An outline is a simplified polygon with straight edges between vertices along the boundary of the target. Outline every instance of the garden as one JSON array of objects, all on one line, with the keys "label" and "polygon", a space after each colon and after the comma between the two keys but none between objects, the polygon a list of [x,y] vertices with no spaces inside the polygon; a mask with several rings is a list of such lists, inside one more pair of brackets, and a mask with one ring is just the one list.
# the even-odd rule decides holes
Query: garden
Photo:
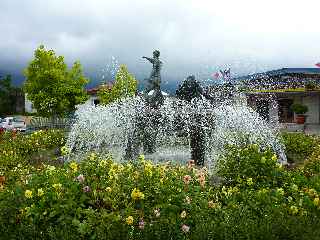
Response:
[{"label": "garden", "polygon": [[282,133],[282,138],[285,145],[288,161],[296,165],[291,169],[278,163],[276,155],[270,150],[262,150],[258,145],[249,144],[242,147],[228,146],[228,150],[218,161],[214,174],[205,167],[197,167],[192,160],[183,165],[170,162],[155,164],[142,155],[134,160],[120,163],[114,160],[111,155],[100,155],[91,151],[84,160],[66,159],[69,149],[65,147],[65,132],[61,130],[40,130],[28,135],[6,133],[0,136],[0,239],[319,239],[320,231],[320,141],[318,137],[308,136],[302,133]]}]

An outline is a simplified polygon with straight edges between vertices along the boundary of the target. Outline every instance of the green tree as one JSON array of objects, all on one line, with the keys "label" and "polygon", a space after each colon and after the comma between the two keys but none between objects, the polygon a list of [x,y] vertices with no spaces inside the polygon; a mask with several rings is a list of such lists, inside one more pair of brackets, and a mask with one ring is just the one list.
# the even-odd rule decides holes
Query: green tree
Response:
[{"label": "green tree", "polygon": [[63,56],[56,56],[54,50],[46,50],[42,44],[38,49],[35,50],[34,58],[24,72],[26,79],[24,85],[24,89],[27,94],[28,99],[31,100],[39,115],[47,117],[63,116],[75,110],[75,105],[85,102],[88,98],[87,94],[84,88],[88,81],[83,74],[82,68],[80,62],[75,62],[69,71],[66,64],[65,64]]},{"label": "green tree", "polygon": [[98,92],[98,96],[100,100],[100,103],[106,105],[110,103],[114,102],[120,99],[134,96],[136,94],[137,88],[137,81],[132,74],[129,73],[127,68],[126,65],[121,65],[117,73],[115,81],[111,89],[103,87],[100,88]]},{"label": "green tree", "polygon": [[191,102],[191,100],[195,98],[200,98],[202,94],[203,96],[203,91],[199,83],[196,81],[194,76],[190,76],[181,84],[183,85],[179,85],[178,89],[176,90],[176,94],[179,99]]},{"label": "green tree", "polygon": [[13,92],[15,88],[11,86],[11,77],[12,76],[8,75],[4,77],[0,77],[0,116],[4,115],[11,114],[14,112],[15,99],[13,97]]}]

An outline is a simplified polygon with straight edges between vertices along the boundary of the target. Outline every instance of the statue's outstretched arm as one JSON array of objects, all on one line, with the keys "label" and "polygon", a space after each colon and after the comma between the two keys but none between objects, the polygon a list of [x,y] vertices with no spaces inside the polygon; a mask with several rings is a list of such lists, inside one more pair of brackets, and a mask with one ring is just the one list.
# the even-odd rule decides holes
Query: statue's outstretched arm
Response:
[{"label": "statue's outstretched arm", "polygon": [[152,63],[155,61],[151,58],[143,56],[142,58],[144,58],[151,62]]}]

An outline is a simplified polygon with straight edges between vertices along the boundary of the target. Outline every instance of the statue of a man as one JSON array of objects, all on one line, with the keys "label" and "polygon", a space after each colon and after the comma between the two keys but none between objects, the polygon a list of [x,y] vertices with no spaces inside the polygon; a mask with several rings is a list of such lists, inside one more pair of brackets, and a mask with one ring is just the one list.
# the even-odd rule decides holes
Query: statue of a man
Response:
[{"label": "statue of a man", "polygon": [[147,92],[151,91],[152,90],[156,90],[156,89],[160,90],[161,78],[160,71],[162,66],[162,62],[159,60],[160,52],[161,51],[155,50],[153,53],[153,58],[151,58],[143,56],[144,59],[146,59],[153,64],[153,66],[151,74],[149,79],[148,80],[148,84],[145,90]]},{"label": "statue of a man", "polygon": [[159,60],[160,52],[161,51],[155,50],[153,53],[153,58],[142,56],[146,59],[153,64],[153,66],[147,86],[145,87],[144,94],[146,100],[150,107],[155,108],[157,108],[163,104],[164,98],[162,93],[160,89],[161,79],[160,71],[162,66],[162,62]]}]

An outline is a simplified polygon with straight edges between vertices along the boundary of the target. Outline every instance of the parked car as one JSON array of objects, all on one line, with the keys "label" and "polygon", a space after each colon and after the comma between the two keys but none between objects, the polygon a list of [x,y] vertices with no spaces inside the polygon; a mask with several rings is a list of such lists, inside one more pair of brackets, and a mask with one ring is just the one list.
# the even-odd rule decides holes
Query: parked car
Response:
[{"label": "parked car", "polygon": [[5,131],[5,128],[3,127],[4,119],[0,118],[0,134]]},{"label": "parked car", "polygon": [[22,118],[18,117],[7,117],[3,119],[2,118],[0,127],[6,130],[13,130],[22,131],[26,131],[26,124],[24,120]]}]

